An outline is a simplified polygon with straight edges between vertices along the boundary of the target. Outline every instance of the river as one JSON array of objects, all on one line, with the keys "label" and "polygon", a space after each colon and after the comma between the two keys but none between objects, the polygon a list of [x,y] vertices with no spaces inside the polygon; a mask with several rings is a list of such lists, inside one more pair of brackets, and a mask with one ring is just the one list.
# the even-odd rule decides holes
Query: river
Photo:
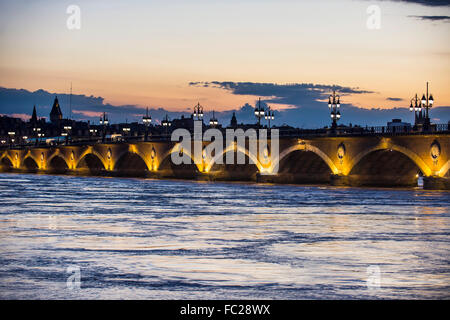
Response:
[{"label": "river", "polygon": [[450,298],[450,193],[417,189],[388,189],[208,182],[21,174],[0,174],[0,299],[335,299]]}]

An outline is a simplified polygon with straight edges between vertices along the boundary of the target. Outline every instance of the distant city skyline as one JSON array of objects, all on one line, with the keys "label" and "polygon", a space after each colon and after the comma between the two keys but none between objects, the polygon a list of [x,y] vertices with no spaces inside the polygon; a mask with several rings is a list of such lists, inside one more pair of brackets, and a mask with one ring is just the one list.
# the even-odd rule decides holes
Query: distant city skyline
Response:
[{"label": "distant city skyline", "polygon": [[[37,117],[49,119],[50,111],[55,97],[58,97],[63,115],[65,119],[70,117],[70,110],[72,109],[72,119],[76,120],[89,121],[94,124],[98,124],[101,115],[106,112],[111,123],[136,122],[141,122],[146,110],[134,105],[113,105],[106,103],[102,97],[89,96],[76,94],[72,95],[64,93],[49,92],[44,90],[31,91],[4,88],[0,87],[0,102],[1,110],[0,114],[20,118],[26,121],[31,117],[33,106],[37,106]],[[275,120],[271,121],[272,126],[286,125],[303,128],[317,128],[330,125],[329,110],[326,102],[320,100],[328,94],[329,87],[318,87],[315,91],[310,89],[315,86],[307,84],[277,85],[270,84],[238,83],[218,83],[209,85],[218,85],[232,87],[234,91],[244,94],[249,91],[262,94],[261,104],[265,107],[271,104],[271,98],[264,97],[264,92],[275,92],[279,95],[278,99],[288,101],[293,104],[305,106],[275,111]],[[414,123],[414,114],[410,112],[409,108],[371,109],[359,108],[349,104],[342,104],[341,109],[343,118],[338,122],[345,125],[378,126],[383,125],[395,118],[411,123]],[[247,103],[232,110],[220,111],[215,110],[215,115],[221,125],[228,125],[234,112],[237,117],[238,123],[255,123],[254,108],[258,101],[252,99],[251,104]],[[150,108],[149,112],[156,126],[167,115],[172,119],[191,116],[193,111],[193,105],[182,111],[172,111],[162,108]],[[432,107],[431,112],[431,120],[435,123],[447,123],[450,119],[450,107]],[[207,124],[212,115],[212,110],[206,107],[204,118]],[[340,88],[343,94],[350,91],[355,93],[359,92],[350,88]],[[266,124],[264,118],[261,123]],[[72,108],[69,108],[71,99]]]},{"label": "distant city skyline", "polygon": [[[450,43],[450,1],[367,1],[363,0],[321,1],[206,1],[117,1],[110,3],[94,1],[78,1],[74,3],[80,8],[81,26],[80,30],[70,30],[66,27],[68,2],[43,0],[30,3],[26,1],[0,1],[0,45],[0,87],[22,89],[33,92],[40,89],[57,94],[69,94],[72,82],[74,95],[103,97],[100,104],[74,105],[74,117],[81,119],[94,119],[105,105],[117,114],[117,120],[137,119],[146,107],[176,114],[186,113],[199,101],[207,111],[215,110],[219,116],[230,118],[231,113],[247,105],[253,106],[259,96],[275,110],[282,111],[275,123],[282,124],[295,117],[294,124],[308,128],[328,123],[325,97],[333,84],[347,91],[343,98],[343,123],[384,122],[398,115],[408,122],[410,114],[397,110],[382,112],[378,118],[370,109],[407,108],[413,95],[424,93],[427,80],[435,97],[435,108],[450,106]],[[25,113],[23,105],[13,108],[3,102],[7,97],[0,96],[0,114],[31,115],[32,104]],[[373,12],[367,9],[375,4],[380,11],[380,29],[371,29],[366,26]],[[446,110],[435,117],[441,122],[447,122],[450,115]]]}]

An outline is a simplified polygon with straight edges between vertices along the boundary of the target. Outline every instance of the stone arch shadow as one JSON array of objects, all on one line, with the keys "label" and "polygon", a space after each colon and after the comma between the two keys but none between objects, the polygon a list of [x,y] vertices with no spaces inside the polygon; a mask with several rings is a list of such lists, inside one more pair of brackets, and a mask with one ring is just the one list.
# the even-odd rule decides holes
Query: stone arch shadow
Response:
[{"label": "stone arch shadow", "polygon": [[114,164],[114,174],[118,176],[143,177],[147,176],[149,169],[148,165],[144,159],[143,156],[138,153],[129,151],[124,151],[121,155],[117,157],[117,159]]},{"label": "stone arch shadow", "polygon": [[66,160],[63,155],[59,154],[55,154],[48,158],[47,163],[47,171],[50,173],[61,174],[65,173],[69,170],[69,166]]},{"label": "stone arch shadow", "polygon": [[77,173],[89,175],[102,175],[100,176],[106,175],[106,168],[104,164],[104,162],[96,153],[90,152],[83,154],[83,155],[79,160],[76,165],[76,167]]},{"label": "stone arch shadow", "polygon": [[[215,180],[222,180],[251,181],[257,180],[257,177],[262,170],[262,166],[257,157],[248,150],[248,149],[232,144],[211,159],[206,159],[205,164],[205,171],[209,173]],[[226,158],[228,153],[233,153],[233,164],[226,164]],[[238,164],[238,154],[244,154],[244,164]],[[222,158],[222,163],[218,160]]]},{"label": "stone arch shadow", "polygon": [[183,149],[183,154],[189,157],[191,164],[181,164],[177,165],[172,162],[171,157],[172,153],[180,152],[180,148],[181,144],[177,143],[173,148],[164,154],[159,164],[158,169],[159,174],[164,177],[174,177],[184,179],[192,179],[196,178],[201,170],[198,165],[195,164],[195,160],[191,153]]},{"label": "stone arch shadow", "polygon": [[352,159],[346,173],[349,179],[350,185],[361,186],[417,186],[417,181],[418,175],[429,176],[432,171],[418,155],[400,146],[393,145],[391,146],[379,146],[363,151]]}]

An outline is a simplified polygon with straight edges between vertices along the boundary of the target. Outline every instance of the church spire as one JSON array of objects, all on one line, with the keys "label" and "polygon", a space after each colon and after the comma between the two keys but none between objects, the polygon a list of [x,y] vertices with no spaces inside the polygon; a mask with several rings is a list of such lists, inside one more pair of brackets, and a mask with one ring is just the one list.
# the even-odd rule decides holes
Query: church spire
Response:
[{"label": "church spire", "polygon": [[37,117],[36,107],[34,104],[32,116],[30,120],[31,123],[36,124],[38,120]]},{"label": "church spire", "polygon": [[52,109],[50,113],[50,118],[51,122],[56,123],[62,120],[62,114],[61,110],[57,96],[56,96],[54,101]]}]

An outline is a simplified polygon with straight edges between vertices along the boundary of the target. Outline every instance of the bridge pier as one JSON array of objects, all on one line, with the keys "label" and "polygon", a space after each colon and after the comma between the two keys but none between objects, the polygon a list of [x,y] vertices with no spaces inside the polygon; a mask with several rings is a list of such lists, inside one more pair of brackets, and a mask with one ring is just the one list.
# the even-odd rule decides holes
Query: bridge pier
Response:
[{"label": "bridge pier", "polygon": [[332,174],[330,177],[330,185],[335,186],[351,186],[351,184],[349,176],[340,175],[336,174]]},{"label": "bridge pier", "polygon": [[450,178],[434,177],[424,177],[423,180],[423,188],[429,190],[450,190]]}]

